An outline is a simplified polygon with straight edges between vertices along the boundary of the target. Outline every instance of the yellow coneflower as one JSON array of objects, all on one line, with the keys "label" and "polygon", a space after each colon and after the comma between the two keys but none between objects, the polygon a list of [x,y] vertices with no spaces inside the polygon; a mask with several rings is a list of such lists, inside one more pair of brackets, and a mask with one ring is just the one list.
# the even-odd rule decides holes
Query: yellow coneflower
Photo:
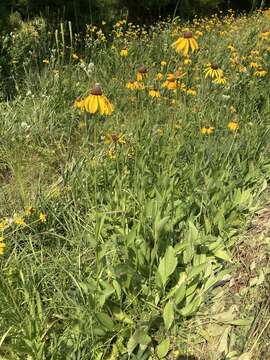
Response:
[{"label": "yellow coneflower", "polygon": [[258,68],[260,66],[257,62],[253,61],[251,62],[249,63],[251,64],[249,64],[251,68]]},{"label": "yellow coneflower", "polygon": [[122,145],[127,143],[126,142],[125,135],[123,133],[115,134],[116,133],[110,134],[109,133],[105,135],[104,142],[105,144],[110,145],[114,143],[114,144],[118,144]]},{"label": "yellow coneflower", "polygon": [[3,255],[5,246],[4,241],[4,239],[1,235],[0,240],[0,255]]},{"label": "yellow coneflower", "polygon": [[236,131],[239,127],[238,122],[235,120],[233,120],[229,122],[228,125],[229,130],[234,131]]},{"label": "yellow coneflower", "polygon": [[251,56],[259,56],[260,53],[259,50],[252,50],[250,53]]},{"label": "yellow coneflower", "polygon": [[156,80],[160,81],[161,80],[162,80],[164,76],[163,75],[162,73],[158,73],[156,76]]},{"label": "yellow coneflower", "polygon": [[73,104],[74,107],[80,109],[81,111],[84,107],[84,100],[83,100],[78,97],[77,100],[76,98]]},{"label": "yellow coneflower", "polygon": [[162,67],[165,67],[167,64],[167,62],[163,60],[164,61],[160,61],[162,62],[160,63]]},{"label": "yellow coneflower", "polygon": [[120,51],[120,56],[123,57],[127,57],[128,55],[128,48],[126,47],[124,48]]},{"label": "yellow coneflower", "polygon": [[215,129],[214,128],[214,127],[209,126],[205,126],[201,128],[200,131],[201,133],[205,135],[209,135],[213,133]]},{"label": "yellow coneflower", "polygon": [[176,90],[178,86],[178,84],[176,80],[177,79],[172,78],[174,79],[166,80],[162,85],[162,87],[167,88],[169,90]]},{"label": "yellow coneflower", "polygon": [[267,74],[267,70],[266,70],[261,67],[257,68],[257,69],[254,74],[256,77],[265,77]]},{"label": "yellow coneflower", "polygon": [[187,95],[196,96],[197,95],[197,91],[193,89],[186,89],[186,91],[185,91]]},{"label": "yellow coneflower", "polygon": [[146,65],[142,65],[138,70],[136,76],[137,81],[142,81],[144,77],[146,77],[148,71],[146,67],[144,66]]},{"label": "yellow coneflower", "polygon": [[143,90],[144,88],[144,84],[141,82],[131,80],[126,84],[126,88],[130,89],[131,90]]},{"label": "yellow coneflower", "polygon": [[159,90],[155,88],[150,90],[149,91],[149,96],[152,97],[160,97],[161,95]]},{"label": "yellow coneflower", "polygon": [[263,40],[267,40],[270,36],[270,30],[266,29],[268,30],[263,30],[259,36],[259,38],[261,38]]},{"label": "yellow coneflower", "polygon": [[232,51],[232,52],[236,52],[237,51],[235,47],[232,45],[228,45],[228,47],[226,47]]},{"label": "yellow coneflower", "polygon": [[207,66],[205,70],[205,78],[212,77],[210,78],[216,79],[214,78],[219,78],[223,76],[223,70],[219,68],[220,67],[216,64],[207,64]]},{"label": "yellow coneflower", "polygon": [[196,40],[193,36],[192,32],[188,31],[186,32],[184,32],[182,37],[181,37],[177,40],[171,45],[174,49],[175,47],[176,52],[180,53],[181,52],[185,57],[188,55],[190,48],[192,52],[192,53],[198,49],[200,49]]},{"label": "yellow coneflower", "polygon": [[113,106],[106,97],[106,96],[103,95],[102,90],[100,84],[96,83],[98,84],[95,84],[91,91],[89,96],[86,97],[83,101],[83,109],[88,112],[92,114],[97,113],[97,112],[102,115],[111,115],[114,110]]},{"label": "yellow coneflower", "polygon": [[223,75],[220,77],[218,77],[213,80],[213,83],[221,85],[225,85],[227,82],[227,78]]}]

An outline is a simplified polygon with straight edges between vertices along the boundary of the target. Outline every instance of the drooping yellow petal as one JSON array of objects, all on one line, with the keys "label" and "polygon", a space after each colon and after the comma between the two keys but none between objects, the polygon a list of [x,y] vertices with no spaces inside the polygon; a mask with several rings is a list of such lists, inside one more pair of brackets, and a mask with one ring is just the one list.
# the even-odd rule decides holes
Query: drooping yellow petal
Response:
[{"label": "drooping yellow petal", "polygon": [[98,108],[98,96],[96,95],[92,95],[91,98],[90,102],[89,100],[88,111],[93,114],[97,112]]},{"label": "drooping yellow petal", "polygon": [[175,47],[175,49],[178,53],[181,52],[182,52],[186,45],[187,41],[187,40],[183,38],[179,38],[176,42],[171,45],[174,47]]},{"label": "drooping yellow petal", "polygon": [[102,95],[98,97],[98,110],[101,115],[103,115],[105,111],[104,112],[105,108],[104,103],[104,98]]},{"label": "drooping yellow petal", "polygon": [[199,48],[197,41],[193,38],[189,39],[189,40],[192,51],[193,52]]},{"label": "drooping yellow petal", "polygon": [[114,110],[114,107],[113,106],[105,96],[103,100],[104,102],[104,114],[107,115],[111,115]]},{"label": "drooping yellow petal", "polygon": [[186,38],[185,40],[185,46],[183,50],[182,51],[183,55],[186,56],[188,55],[189,47],[189,42]]}]

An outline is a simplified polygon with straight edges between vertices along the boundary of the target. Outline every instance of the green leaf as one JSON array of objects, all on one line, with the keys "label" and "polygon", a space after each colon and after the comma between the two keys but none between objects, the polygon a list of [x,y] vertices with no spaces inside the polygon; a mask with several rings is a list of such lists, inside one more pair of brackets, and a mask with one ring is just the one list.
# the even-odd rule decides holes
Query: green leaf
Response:
[{"label": "green leaf", "polygon": [[228,324],[238,326],[250,326],[253,320],[251,317],[250,319],[248,318],[246,319],[241,319],[229,321]]},{"label": "green leaf", "polygon": [[160,359],[164,358],[167,354],[169,350],[170,345],[170,341],[169,338],[167,338],[161,342],[157,347],[156,349],[156,353],[159,359]]},{"label": "green leaf", "polygon": [[230,262],[232,262],[231,257],[223,250],[218,250],[214,252],[213,252],[215,256],[216,257],[223,260]]},{"label": "green leaf", "polygon": [[135,332],[130,338],[127,345],[127,349],[129,354],[130,355],[136,347],[137,345],[141,345],[146,346],[151,342],[151,339],[147,333],[147,332],[145,329],[141,328],[135,331]]},{"label": "green leaf", "polygon": [[218,351],[221,353],[228,353],[229,349],[228,344],[229,340],[229,336],[231,329],[231,328],[229,325],[224,331],[220,339],[219,345],[218,347]]},{"label": "green leaf", "polygon": [[185,298],[186,292],[186,284],[184,283],[182,284],[181,284],[179,288],[176,290],[174,298],[175,304],[177,305]]},{"label": "green leaf", "polygon": [[170,326],[171,328],[172,323],[174,320],[174,305],[172,301],[170,301],[165,305],[163,313],[163,318],[166,330],[169,330]]},{"label": "green leaf", "polygon": [[171,217],[167,216],[163,218],[156,224],[156,233],[160,233],[164,228],[170,218]]},{"label": "green leaf", "polygon": [[97,313],[96,316],[100,324],[110,331],[112,331],[114,328],[114,323],[112,319],[104,312],[99,312],[101,313]]},{"label": "green leaf", "polygon": [[191,270],[188,274],[188,280],[189,280],[201,273],[205,270],[208,264],[209,263],[203,263],[205,264],[196,265],[198,266],[193,266]]},{"label": "green leaf", "polygon": [[126,313],[119,309],[118,309],[116,310],[115,310],[113,314],[114,314],[115,319],[126,324],[132,325],[133,323],[133,321]]},{"label": "green leaf", "polygon": [[175,252],[172,246],[169,246],[166,251],[165,256],[162,258],[158,267],[158,274],[164,288],[165,288],[167,282],[170,275],[172,275],[177,265],[177,259],[175,253]]},{"label": "green leaf", "polygon": [[199,307],[201,304],[202,300],[201,296],[199,296],[197,297],[183,308],[180,312],[183,317],[185,317],[189,316],[195,312]]}]

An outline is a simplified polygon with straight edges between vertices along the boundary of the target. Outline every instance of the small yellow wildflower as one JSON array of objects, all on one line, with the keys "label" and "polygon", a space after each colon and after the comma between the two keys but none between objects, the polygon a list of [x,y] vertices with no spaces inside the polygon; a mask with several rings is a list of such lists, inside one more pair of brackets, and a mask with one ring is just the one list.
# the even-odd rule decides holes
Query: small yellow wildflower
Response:
[{"label": "small yellow wildflower", "polygon": [[4,238],[2,237],[0,237],[0,255],[3,255],[5,246],[4,242]]},{"label": "small yellow wildflower", "polygon": [[162,73],[158,73],[156,76],[156,80],[160,81],[161,80],[162,80],[164,76],[163,75]]},{"label": "small yellow wildflower", "polygon": [[163,136],[164,134],[164,128],[159,128],[157,129],[157,133],[159,136]]},{"label": "small yellow wildflower", "polygon": [[238,122],[235,120],[233,120],[229,122],[228,125],[229,130],[234,131],[236,131],[239,127]]},{"label": "small yellow wildflower", "polygon": [[128,48],[124,47],[126,48],[123,48],[120,52],[120,56],[123,57],[127,57],[128,55]]},{"label": "small yellow wildflower", "polygon": [[24,226],[22,227],[26,226],[25,219],[24,221],[23,217],[19,217],[15,216],[14,221],[15,224],[20,226]]},{"label": "small yellow wildflower", "polygon": [[193,89],[188,89],[185,91],[187,95],[196,96],[197,95],[197,91]]},{"label": "small yellow wildflower", "polygon": [[209,126],[205,126],[201,128],[200,131],[201,133],[205,135],[209,135],[213,133],[214,131],[214,127]]},{"label": "small yellow wildflower", "polygon": [[160,91],[158,89],[154,88],[155,89],[151,89],[149,92],[149,96],[152,97],[160,97],[161,95],[160,96]]},{"label": "small yellow wildflower", "polygon": [[3,218],[1,222],[0,220],[0,231],[2,231],[8,226],[8,222],[9,223],[7,218],[4,218],[4,220]]},{"label": "small yellow wildflower", "polygon": [[257,69],[254,74],[256,77],[265,77],[267,74],[267,70],[266,70],[261,67],[257,68]]},{"label": "small yellow wildflower", "polygon": [[144,88],[144,84],[141,82],[131,80],[126,84],[126,88],[130,89],[131,90],[143,90]]},{"label": "small yellow wildflower", "polygon": [[249,63],[251,64],[249,64],[251,68],[258,68],[259,66],[259,64],[257,62],[253,61],[251,62]]},{"label": "small yellow wildflower", "polygon": [[186,57],[184,60],[184,65],[188,65],[192,64],[192,59],[191,61],[190,57]]},{"label": "small yellow wildflower", "polygon": [[162,62],[161,60],[161,66],[164,67],[167,65],[167,62],[163,60]]},{"label": "small yellow wildflower", "polygon": [[269,38],[270,38],[270,30],[266,29],[268,30],[263,30],[259,36],[261,39],[266,40]]},{"label": "small yellow wildflower", "polygon": [[178,86],[178,85],[176,80],[166,80],[162,85],[162,87],[167,88],[169,90],[176,90]]},{"label": "small yellow wildflower", "polygon": [[108,151],[108,157],[112,160],[116,160],[116,158],[117,158],[115,153],[113,149],[114,148],[110,148]]},{"label": "small yellow wildflower", "polygon": [[47,215],[45,213],[41,212],[40,212],[39,216],[39,220],[43,223],[45,223],[47,219]]},{"label": "small yellow wildflower", "polygon": [[43,59],[42,63],[43,62],[45,64],[49,64],[49,60],[47,59]]}]

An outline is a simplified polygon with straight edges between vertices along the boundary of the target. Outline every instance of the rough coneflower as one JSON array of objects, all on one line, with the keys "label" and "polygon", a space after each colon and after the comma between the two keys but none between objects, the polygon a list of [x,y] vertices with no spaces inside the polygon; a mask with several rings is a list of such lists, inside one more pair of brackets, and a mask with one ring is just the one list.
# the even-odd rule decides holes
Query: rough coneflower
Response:
[{"label": "rough coneflower", "polygon": [[214,79],[223,77],[223,70],[219,68],[220,67],[216,64],[207,64],[207,66],[205,70],[205,78],[210,77]]},{"label": "rough coneflower", "polygon": [[161,96],[160,91],[156,88],[152,88],[154,89],[149,90],[149,96],[152,97],[159,97]]},{"label": "rough coneflower", "polygon": [[175,47],[176,52],[180,53],[181,52],[185,57],[188,55],[190,48],[192,52],[196,51],[199,47],[197,42],[195,38],[193,36],[192,32],[188,31],[186,32],[184,32],[182,37],[181,37],[177,40],[171,45],[174,49]]},{"label": "rough coneflower", "polygon": [[228,123],[228,126],[229,130],[234,131],[236,131],[239,127],[238,123],[236,119],[234,119]]},{"label": "rough coneflower", "polygon": [[263,77],[267,75],[267,70],[263,69],[262,67],[258,67],[256,71],[254,73],[255,76],[258,77]]},{"label": "rough coneflower", "polygon": [[213,133],[214,131],[214,127],[209,126],[205,126],[201,128],[200,131],[201,133],[205,135],[209,135]]},{"label": "rough coneflower", "polygon": [[106,97],[106,96],[103,95],[102,90],[100,84],[96,83],[92,89],[91,90],[90,95],[86,97],[83,101],[83,109],[88,112],[92,114],[97,113],[97,112],[102,115],[111,115],[114,110],[113,106]]},{"label": "rough coneflower", "polygon": [[129,81],[126,85],[127,88],[131,90],[143,90],[144,88],[144,84],[142,82],[131,80],[129,80]]},{"label": "rough coneflower", "polygon": [[142,81],[144,77],[146,77],[148,71],[145,65],[141,65],[141,66],[138,70],[136,76],[137,81]]},{"label": "rough coneflower", "polygon": [[4,241],[4,239],[1,235],[0,238],[0,255],[3,255],[5,246]]},{"label": "rough coneflower", "polygon": [[223,75],[220,77],[218,77],[213,80],[213,83],[220,85],[225,85],[227,82],[227,78]]},{"label": "rough coneflower", "polygon": [[128,48],[126,47],[124,48],[120,51],[120,56],[123,57],[127,57],[128,55]]}]

